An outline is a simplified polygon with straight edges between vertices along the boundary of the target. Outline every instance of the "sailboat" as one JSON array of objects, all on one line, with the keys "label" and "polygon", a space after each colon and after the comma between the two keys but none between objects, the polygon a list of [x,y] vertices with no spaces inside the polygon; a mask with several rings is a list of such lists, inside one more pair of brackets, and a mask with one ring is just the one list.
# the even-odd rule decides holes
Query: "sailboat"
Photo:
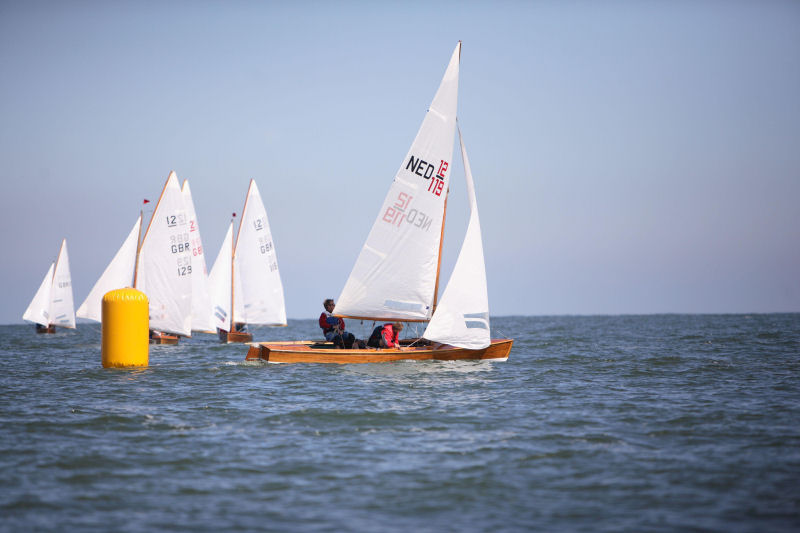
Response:
[{"label": "sailboat", "polygon": [[420,339],[404,339],[399,347],[384,349],[334,349],[332,343],[306,341],[252,344],[246,359],[274,362],[359,363],[413,360],[508,359],[513,339],[491,339],[487,288],[479,219],[473,180],[463,140],[458,132],[470,206],[470,217],[465,238],[451,277],[441,299],[437,301],[442,244],[450,178],[450,165],[455,137],[459,67],[461,46],[458,42],[436,94],[411,147],[399,169],[335,307],[334,316],[380,322],[428,322]]},{"label": "sailboat", "polygon": [[25,311],[22,318],[35,323],[37,333],[55,333],[56,326],[75,329],[75,314],[73,300],[72,287],[66,239],[63,239],[56,261],[51,264],[34,297]]},{"label": "sailboat", "polygon": [[168,177],[146,231],[140,241],[143,213],[140,213],[131,231],[116,254],[77,311],[77,316],[97,321],[102,320],[102,297],[109,291],[125,287],[133,287],[143,292],[148,298],[149,310],[150,342],[157,344],[178,344],[178,335],[191,336],[192,263],[189,222],[182,193],[174,170]]},{"label": "sailboat", "polygon": [[287,326],[283,288],[278,267],[277,258],[266,211],[255,181],[251,179],[241,217],[235,244],[233,238],[233,221],[231,221],[219,253],[214,263],[209,279],[213,303],[213,314],[220,341],[227,343],[252,341],[252,333],[245,331],[247,325]]},{"label": "sailboat", "polygon": [[213,333],[215,329],[211,301],[208,288],[208,273],[200,230],[188,180],[184,180],[181,190],[188,218],[188,228],[192,258],[191,284],[192,288],[191,306],[192,310],[191,319],[191,330],[209,333]]}]

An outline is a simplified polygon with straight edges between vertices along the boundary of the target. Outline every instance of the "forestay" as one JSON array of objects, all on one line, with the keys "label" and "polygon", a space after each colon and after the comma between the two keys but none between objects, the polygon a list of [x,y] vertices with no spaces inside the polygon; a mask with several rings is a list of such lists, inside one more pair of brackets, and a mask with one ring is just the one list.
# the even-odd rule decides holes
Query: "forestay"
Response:
[{"label": "forestay", "polygon": [[388,193],[336,305],[336,315],[386,320],[428,320],[431,315],[435,291],[445,202],[448,188],[456,118],[460,49],[460,41],[451,57],[449,64],[439,87],[414,141],[395,176]]},{"label": "forestay", "polygon": [[132,286],[142,219],[141,213],[124,242],[91,290],[89,294],[76,312],[78,317],[90,319],[100,322],[102,317],[102,298],[108,291]]},{"label": "forestay", "polygon": [[184,203],[188,217],[188,227],[191,251],[192,271],[191,275],[192,293],[192,305],[191,330],[213,332],[215,328],[212,312],[212,308],[208,286],[208,274],[203,245],[199,228],[199,224],[194,205],[188,180],[184,180],[181,191],[183,195]]},{"label": "forestay", "polygon": [[488,296],[483,249],[478,211],[473,179],[465,147],[459,129],[459,138],[465,174],[470,211],[470,216],[466,235],[452,274],[430,322],[423,335],[425,339],[467,349],[482,349],[488,347],[491,341],[489,322]]},{"label": "forestay", "polygon": [[275,248],[265,208],[255,181],[251,179],[234,250],[234,321],[252,324],[283,326],[287,324],[283,289],[279,271]]},{"label": "forestay", "polygon": [[231,222],[227,231],[220,250],[216,258],[209,276],[209,289],[211,300],[213,304],[213,320],[216,328],[228,331],[230,327],[231,307],[231,274],[233,221]]},{"label": "forestay", "polygon": [[188,336],[191,334],[191,307],[192,285],[191,276],[192,268],[188,218],[179,184],[174,171],[170,173],[142,242],[139,253],[135,287],[146,294],[149,302],[150,328],[159,331]]}]

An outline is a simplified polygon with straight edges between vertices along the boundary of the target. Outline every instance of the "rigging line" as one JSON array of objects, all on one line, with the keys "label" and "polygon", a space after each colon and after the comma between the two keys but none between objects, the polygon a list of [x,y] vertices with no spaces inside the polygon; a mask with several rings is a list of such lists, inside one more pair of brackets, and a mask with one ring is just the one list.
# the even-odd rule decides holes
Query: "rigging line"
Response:
[{"label": "rigging line", "polygon": [[420,323],[414,323],[415,331],[414,330],[414,335],[416,338],[413,342],[408,345],[410,347],[416,345],[417,343],[421,343],[422,340],[423,342],[423,337],[420,335],[418,330]]},{"label": "rigging line", "polygon": [[[503,332],[496,328],[495,327],[495,332],[501,336],[503,338],[511,338]],[[491,338],[491,333],[490,336]]]}]

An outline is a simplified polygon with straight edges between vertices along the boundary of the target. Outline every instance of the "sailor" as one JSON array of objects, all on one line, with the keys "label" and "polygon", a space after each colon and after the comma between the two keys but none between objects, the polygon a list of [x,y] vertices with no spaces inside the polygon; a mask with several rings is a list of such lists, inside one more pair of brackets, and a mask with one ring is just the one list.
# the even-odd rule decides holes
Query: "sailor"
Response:
[{"label": "sailor", "polygon": [[333,342],[336,348],[352,349],[355,341],[355,336],[351,333],[345,331],[345,324],[343,319],[332,315],[335,305],[333,299],[326,299],[323,303],[325,311],[320,315],[319,324],[323,331],[326,340]]},{"label": "sailor", "polygon": [[387,323],[374,329],[368,341],[367,345],[376,348],[385,348],[400,347],[398,337],[404,326],[399,322],[395,322],[393,323]]}]

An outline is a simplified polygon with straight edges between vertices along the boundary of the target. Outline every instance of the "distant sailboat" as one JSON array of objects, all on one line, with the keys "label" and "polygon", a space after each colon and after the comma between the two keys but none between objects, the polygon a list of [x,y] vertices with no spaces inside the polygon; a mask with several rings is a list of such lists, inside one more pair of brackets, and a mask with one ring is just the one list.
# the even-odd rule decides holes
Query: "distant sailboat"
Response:
[{"label": "distant sailboat", "polygon": [[192,257],[192,271],[191,275],[192,285],[192,307],[191,330],[211,333],[215,332],[211,301],[208,288],[208,274],[198,220],[195,210],[188,179],[183,181],[182,192],[189,223],[188,227]]},{"label": "distant sailboat", "polygon": [[189,223],[182,192],[175,173],[171,172],[166,182],[147,229],[139,245],[139,237],[143,217],[141,213],[128,236],[77,312],[78,317],[101,321],[103,295],[112,290],[131,286],[141,291],[147,296],[149,304],[149,323],[151,331],[151,342],[162,344],[175,344],[179,341],[177,335],[191,336],[192,268]]},{"label": "distant sailboat", "polygon": [[221,342],[249,342],[253,335],[243,329],[248,325],[287,326],[283,288],[278,267],[277,258],[266,211],[255,180],[251,180],[241,218],[235,244],[233,240],[233,220],[230,225],[209,277],[215,321]]},{"label": "distant sailboat", "polygon": [[63,239],[56,261],[51,264],[33,299],[24,313],[22,319],[35,323],[37,333],[54,333],[57,326],[73,329],[75,328],[75,314],[73,301],[72,286],[66,240]]},{"label": "distant sailboat", "polygon": [[247,359],[259,359],[275,362],[361,363],[413,360],[507,359],[513,343],[512,339],[491,339],[487,287],[480,228],[473,180],[463,141],[459,135],[470,207],[470,218],[465,238],[452,275],[441,299],[437,302],[442,243],[450,179],[450,170],[456,126],[457,99],[461,43],[459,42],[421,127],[394,180],[335,307],[334,316],[385,322],[429,322],[421,339],[403,339],[403,346],[383,349],[334,349],[333,344],[308,341],[260,343],[249,348]]}]

